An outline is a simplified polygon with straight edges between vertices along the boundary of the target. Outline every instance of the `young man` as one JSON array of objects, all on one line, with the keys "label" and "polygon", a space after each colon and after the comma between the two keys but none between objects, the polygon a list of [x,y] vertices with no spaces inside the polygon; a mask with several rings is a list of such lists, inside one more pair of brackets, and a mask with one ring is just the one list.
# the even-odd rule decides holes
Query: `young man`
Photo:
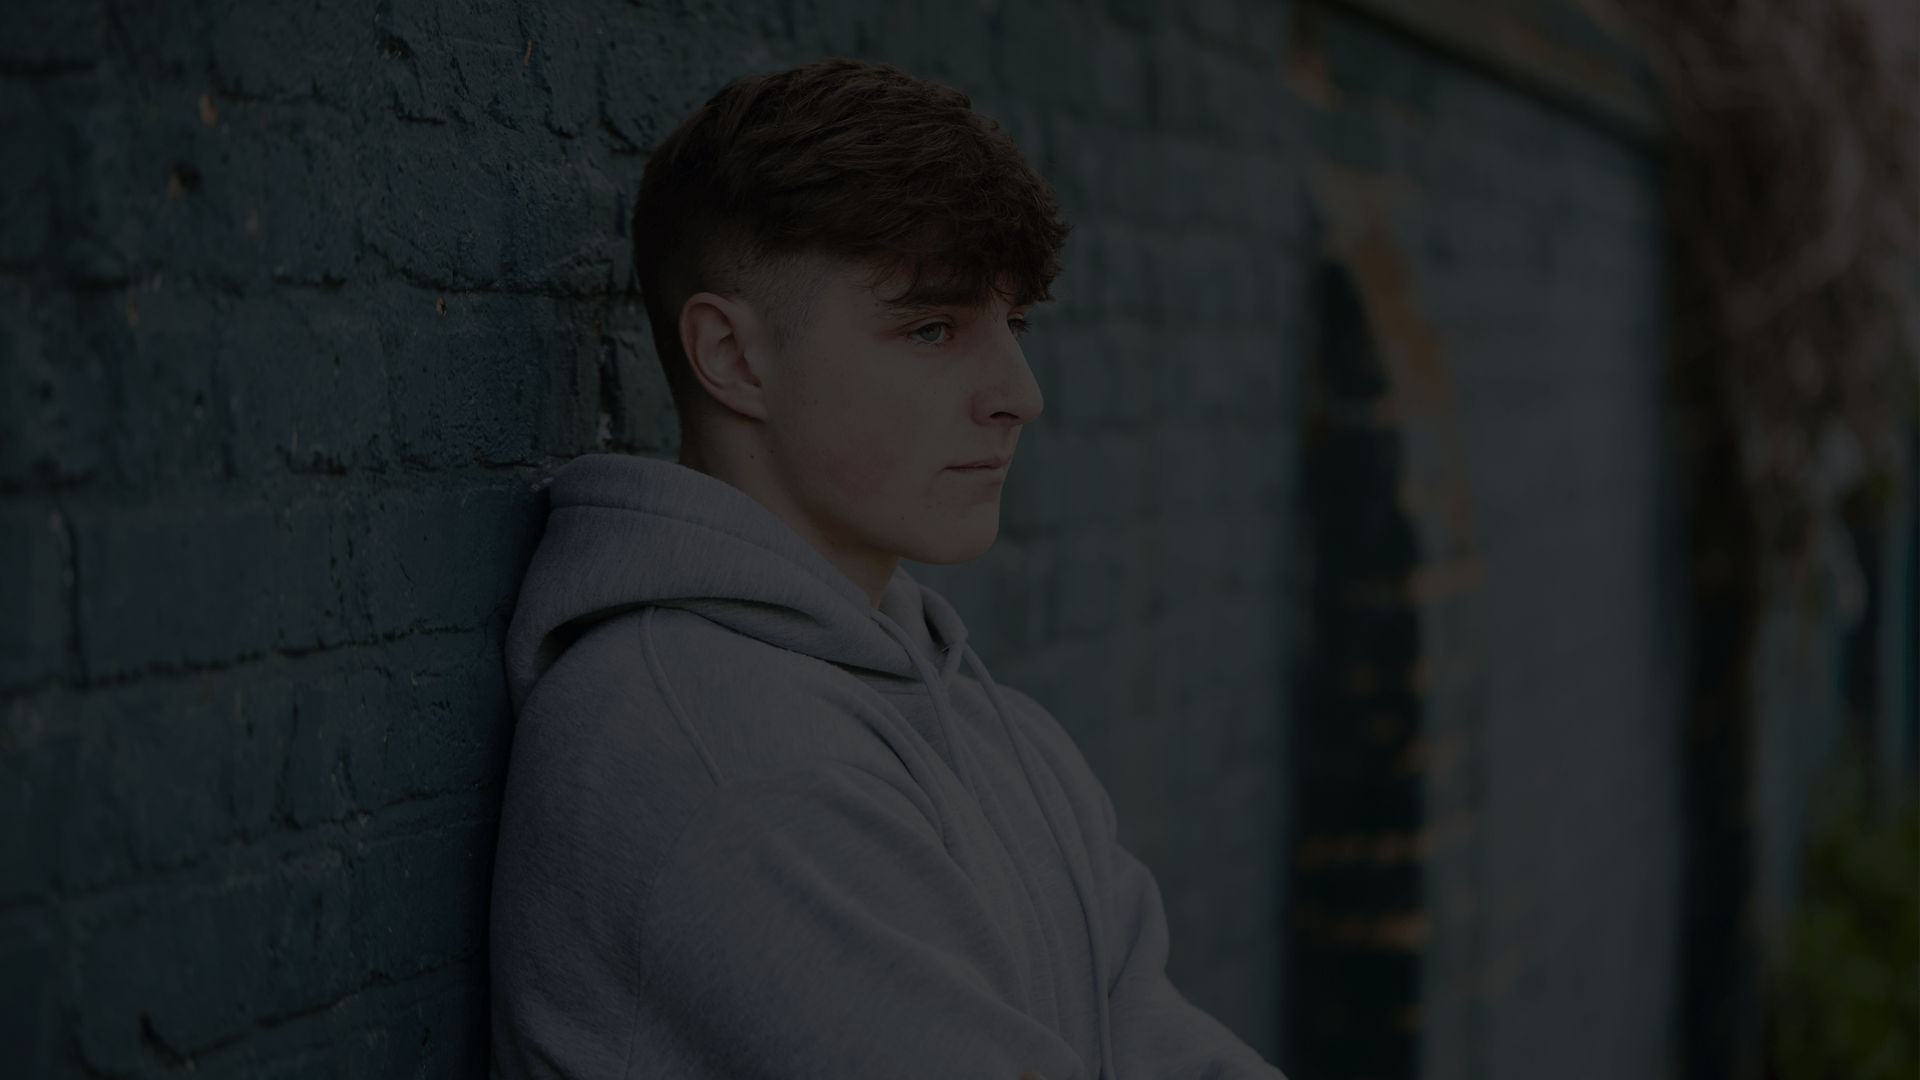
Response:
[{"label": "young man", "polygon": [[501,824],[491,926],[494,1063],[499,1076],[1019,1080],[1279,1076],[1165,980],[1166,922],[1150,873],[1116,844],[1113,806],[1062,729],[1035,701],[992,682],[951,606],[898,569],[902,558],[945,564],[979,556],[996,537],[999,495],[1020,430],[1043,406],[1018,342],[1029,307],[1047,299],[1065,232],[1047,185],[964,95],[893,70],[838,59],[729,84],[661,146],[649,163],[635,214],[636,266],[682,424],[682,464],[597,454],[571,463],[554,478],[549,525],[522,590],[506,648],[512,695],[520,710]]}]

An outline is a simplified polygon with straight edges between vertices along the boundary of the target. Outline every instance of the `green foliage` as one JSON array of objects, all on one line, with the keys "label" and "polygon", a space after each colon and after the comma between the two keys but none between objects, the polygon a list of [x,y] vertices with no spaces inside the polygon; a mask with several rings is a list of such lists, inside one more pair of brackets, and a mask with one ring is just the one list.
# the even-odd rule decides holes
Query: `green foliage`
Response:
[{"label": "green foliage", "polygon": [[1808,848],[1802,905],[1792,921],[1776,980],[1772,1048],[1777,1076],[1786,1080],[1912,1080],[1920,1073],[1920,803],[1909,797],[1899,807],[1873,807],[1853,784],[1851,794],[1835,799]]}]

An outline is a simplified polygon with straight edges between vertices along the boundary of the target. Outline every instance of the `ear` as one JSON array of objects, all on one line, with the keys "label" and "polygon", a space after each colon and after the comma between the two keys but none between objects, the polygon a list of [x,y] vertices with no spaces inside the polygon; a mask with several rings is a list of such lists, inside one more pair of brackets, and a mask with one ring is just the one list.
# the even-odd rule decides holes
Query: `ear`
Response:
[{"label": "ear", "polygon": [[755,312],[740,301],[704,291],[689,298],[682,307],[679,325],[680,340],[694,376],[713,399],[729,410],[756,419],[766,419],[765,387],[756,363],[764,336],[762,323]]}]

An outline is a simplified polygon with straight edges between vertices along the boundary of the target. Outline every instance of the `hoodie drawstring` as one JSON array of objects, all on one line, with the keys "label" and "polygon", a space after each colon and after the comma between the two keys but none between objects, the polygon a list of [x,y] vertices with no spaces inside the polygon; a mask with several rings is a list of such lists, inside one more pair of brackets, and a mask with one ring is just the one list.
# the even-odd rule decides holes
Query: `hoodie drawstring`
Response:
[{"label": "hoodie drawstring", "polygon": [[[1031,791],[1066,866],[1085,920],[1094,980],[1101,1059],[1099,1073],[1100,1080],[1117,1080],[1112,1065],[1113,1058],[1108,978],[1094,906],[1094,892],[1079,864],[1069,853],[1071,849],[1048,801],[1035,782],[1036,771],[1012,724],[996,684],[975,651],[963,642],[960,646],[968,663],[979,677]],[[950,748],[956,773],[964,786],[979,798],[979,793],[967,772],[965,757],[938,689],[936,673],[910,642],[903,629],[890,618],[876,611],[873,618],[905,649],[928,693],[943,738]]]},{"label": "hoodie drawstring", "polygon": [[1110,990],[1094,907],[1095,895],[1078,862],[1069,854],[1070,849],[1046,797],[1041,792],[1035,780],[1036,771],[1013,725],[995,682],[985,666],[971,646],[962,644],[967,661],[981,682],[1045,819],[1066,865],[1086,922],[1090,952],[1096,988],[1096,1006],[1102,1059],[1099,1073],[1104,1080],[1114,1080],[1110,1009],[1108,998]]},{"label": "hoodie drawstring", "polygon": [[935,690],[937,677],[926,661],[912,645],[904,631],[890,618],[876,611],[873,618],[896,639],[912,661],[918,676],[927,690],[941,735],[950,750],[951,763],[963,786],[970,792],[978,793],[963,757],[948,711],[942,706],[940,696]]}]

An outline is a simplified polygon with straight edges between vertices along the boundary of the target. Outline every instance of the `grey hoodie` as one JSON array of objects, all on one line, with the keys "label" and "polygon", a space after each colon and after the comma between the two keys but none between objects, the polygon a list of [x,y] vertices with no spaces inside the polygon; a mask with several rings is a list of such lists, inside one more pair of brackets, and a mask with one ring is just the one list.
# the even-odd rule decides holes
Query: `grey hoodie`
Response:
[{"label": "grey hoodie", "polygon": [[1112,803],[1058,723],[1030,698],[991,682],[952,607],[901,571],[889,583],[880,608],[772,513],[729,485],[669,462],[596,454],[563,467],[551,486],[552,513],[520,595],[505,654],[517,722],[501,822],[491,913],[492,1047],[500,1077],[1016,1080],[1029,1069],[1055,1080],[1280,1076],[1218,1023],[1185,1001],[1165,979],[1166,931],[1160,896],[1148,871],[1117,844]]}]

